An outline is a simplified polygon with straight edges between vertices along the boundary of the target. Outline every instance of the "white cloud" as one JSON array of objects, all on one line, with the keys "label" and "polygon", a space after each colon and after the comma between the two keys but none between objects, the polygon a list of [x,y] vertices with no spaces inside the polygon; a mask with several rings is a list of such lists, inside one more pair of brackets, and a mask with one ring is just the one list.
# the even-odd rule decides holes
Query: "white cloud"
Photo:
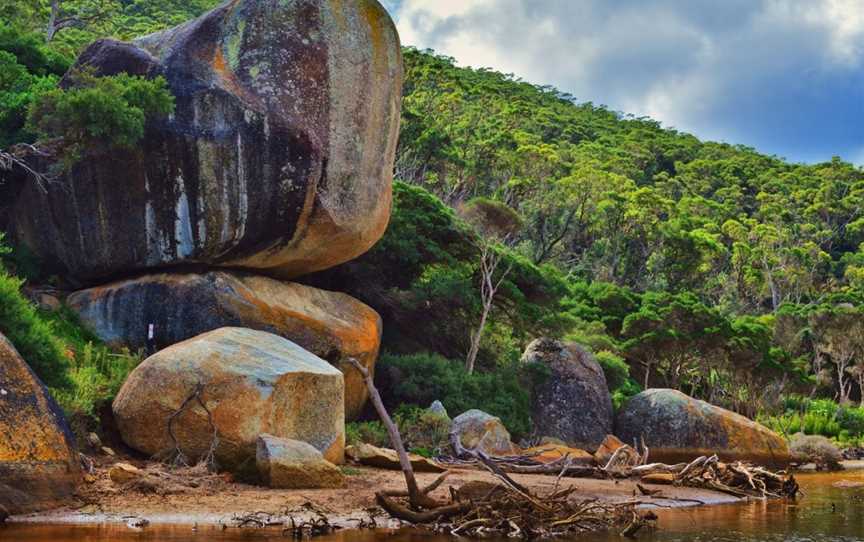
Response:
[{"label": "white cloud", "polygon": [[[494,68],[539,83],[551,83],[579,98],[638,115],[649,115],[672,126],[706,137],[761,144],[776,152],[784,149],[772,144],[790,135],[782,122],[812,124],[801,116],[812,115],[820,122],[843,122],[849,112],[831,110],[840,102],[829,95],[835,80],[860,75],[864,57],[864,0],[456,0],[403,0],[396,16],[403,43],[432,49],[456,58],[463,65]],[[855,103],[846,96],[844,103]]]}]

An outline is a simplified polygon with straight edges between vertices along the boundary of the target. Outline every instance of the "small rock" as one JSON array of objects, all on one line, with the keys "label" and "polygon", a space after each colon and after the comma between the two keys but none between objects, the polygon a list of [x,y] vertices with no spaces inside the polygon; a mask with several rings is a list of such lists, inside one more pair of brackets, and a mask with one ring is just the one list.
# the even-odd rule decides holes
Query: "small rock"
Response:
[{"label": "small rock", "polygon": [[561,459],[562,457],[567,456],[572,463],[578,465],[592,465],[594,462],[594,457],[589,453],[584,450],[563,445],[548,444],[526,449],[523,454],[532,456],[532,459],[544,464],[552,463]]},{"label": "small rock", "polygon": [[[346,455],[352,460],[363,465],[379,468],[393,470],[400,470],[401,468],[397,452],[395,450],[376,447],[370,444],[360,443],[362,444],[346,447]],[[434,462],[424,457],[414,454],[409,454],[409,459],[414,470],[418,472],[444,472],[446,469]]]},{"label": "small rock", "polygon": [[626,444],[613,435],[607,435],[595,453],[594,456],[596,463],[601,467],[606,465],[617,450]]},{"label": "small rock", "polygon": [[272,488],[289,489],[341,488],[345,485],[344,475],[337,466],[324,459],[320,451],[308,443],[261,434],[257,439],[256,462],[259,474],[265,484]]},{"label": "small rock", "polygon": [[90,474],[85,474],[83,480],[84,478],[84,482],[88,484],[92,484],[96,482],[98,480],[97,479],[94,475]]},{"label": "small rock", "polygon": [[132,481],[142,476],[144,472],[132,465],[127,463],[116,463],[109,471],[109,477],[115,484],[123,485]]},{"label": "small rock", "polygon": [[446,409],[443,404],[439,400],[435,400],[428,409],[431,412],[449,420],[450,418],[448,413]]},{"label": "small rock", "polygon": [[100,450],[102,447],[102,443],[100,438],[95,432],[90,432],[87,437],[88,444],[92,449],[96,450]]},{"label": "small rock", "polygon": [[451,431],[458,436],[463,447],[467,449],[478,449],[490,455],[513,455],[519,452],[518,448],[511,442],[511,436],[500,419],[477,409],[472,409],[456,417],[453,422]]},{"label": "small rock", "polygon": [[852,489],[864,487],[864,482],[845,480],[841,480],[832,484],[833,488],[844,489]]},{"label": "small rock", "polygon": [[110,457],[114,457],[117,455],[116,454],[112,448],[106,446],[102,446],[100,450],[102,454]]},{"label": "small rock", "polygon": [[667,485],[672,485],[675,479],[675,475],[670,473],[656,473],[646,475],[641,478],[641,482],[648,484]]}]

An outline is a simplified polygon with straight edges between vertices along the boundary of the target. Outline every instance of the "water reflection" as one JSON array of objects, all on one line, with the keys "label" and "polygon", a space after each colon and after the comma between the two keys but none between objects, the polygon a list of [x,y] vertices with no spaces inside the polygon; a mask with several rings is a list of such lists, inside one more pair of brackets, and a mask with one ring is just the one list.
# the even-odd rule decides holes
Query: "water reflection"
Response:
[{"label": "water reflection", "polygon": [[[797,503],[786,503],[776,501],[661,511],[658,531],[640,533],[639,540],[655,542],[841,542],[864,541],[864,488],[848,489],[834,488],[833,483],[843,480],[864,482],[864,471],[822,475],[805,475],[799,480],[808,496]],[[285,540],[278,531],[201,528],[194,532],[190,526],[152,527],[137,531],[123,526],[34,526],[14,525],[0,530],[0,540],[28,542],[125,542],[133,541],[198,542],[206,541],[227,542]],[[350,531],[316,539],[316,542],[449,542],[453,539],[411,531],[390,532]],[[621,542],[621,538],[614,534],[578,536],[574,542]]]}]

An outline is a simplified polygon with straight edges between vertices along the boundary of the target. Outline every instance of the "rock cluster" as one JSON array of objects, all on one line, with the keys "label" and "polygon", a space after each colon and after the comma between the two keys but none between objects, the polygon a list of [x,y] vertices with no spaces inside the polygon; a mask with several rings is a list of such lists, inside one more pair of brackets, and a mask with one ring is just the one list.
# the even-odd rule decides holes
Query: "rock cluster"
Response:
[{"label": "rock cluster", "polygon": [[[359,415],[369,395],[360,375],[346,361],[353,357],[369,370],[374,371],[382,330],[381,319],[375,311],[350,296],[259,276],[223,271],[214,271],[201,274],[190,273],[154,274],[76,292],[67,299],[67,304],[96,335],[108,344],[127,347],[134,351],[148,347],[159,350],[209,331],[223,327],[241,327],[270,332],[290,340],[342,370],[345,375],[345,411],[349,419]],[[153,339],[148,340],[150,329]]]},{"label": "rock cluster", "polygon": [[[381,318],[370,308],[349,296],[284,281],[351,260],[366,251],[381,237],[390,219],[392,175],[400,116],[402,61],[398,35],[387,13],[377,1],[333,2],[325,0],[233,0],[181,26],[127,43],[107,39],[95,42],[82,53],[72,70],[85,66],[98,77],[123,73],[165,80],[177,107],[167,119],[151,119],[136,149],[89,150],[72,166],[52,169],[58,176],[42,190],[33,183],[15,184],[8,233],[68,284],[82,289],[66,302],[97,335],[108,343],[152,354],[129,377],[112,406],[121,437],[131,448],[148,455],[180,454],[190,462],[215,456],[216,464],[239,474],[255,473],[278,487],[295,487],[287,479],[304,470],[326,476],[330,488],[339,484],[344,453],[345,417],[358,417],[367,399],[366,388],[348,361],[355,359],[373,373],[381,337]],[[78,477],[77,458],[63,422],[41,385],[4,340],[0,347],[0,433],[0,505],[13,511],[29,509],[31,492],[44,505],[70,493]],[[32,167],[45,172],[63,157],[34,156]],[[60,85],[73,86],[76,79],[66,76]]]}]

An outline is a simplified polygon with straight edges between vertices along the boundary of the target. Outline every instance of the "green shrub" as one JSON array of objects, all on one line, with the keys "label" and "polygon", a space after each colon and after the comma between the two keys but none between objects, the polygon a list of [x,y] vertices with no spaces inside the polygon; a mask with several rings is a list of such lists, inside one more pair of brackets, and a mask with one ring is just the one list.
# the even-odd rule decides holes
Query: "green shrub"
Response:
[{"label": "green shrub", "polygon": [[600,351],[595,354],[595,358],[603,370],[609,391],[614,391],[623,386],[627,381],[629,377],[629,366],[624,359],[608,351]]},{"label": "green shrub", "polygon": [[759,421],[771,429],[787,436],[797,433],[822,436],[830,438],[844,446],[855,446],[864,441],[864,408],[847,406],[842,406],[831,400],[825,399],[811,399],[803,396],[791,395],[784,398],[782,402],[784,412],[774,415],[763,415],[759,417]]},{"label": "green shrub", "polygon": [[36,309],[21,293],[22,281],[10,275],[0,266],[0,332],[6,336],[45,384],[50,387],[63,388],[70,384],[67,371],[70,367],[71,353],[67,353],[65,345],[54,333],[51,324],[40,316]]},{"label": "green shrub", "polygon": [[632,378],[628,378],[623,384],[614,390],[613,389],[612,396],[613,408],[617,411],[626,403],[629,398],[635,396],[643,391],[642,387]]},{"label": "green shrub", "polygon": [[66,89],[55,88],[36,97],[29,111],[27,122],[28,128],[43,140],[60,140],[64,164],[67,168],[80,160],[85,152],[94,154],[116,148],[132,149],[144,136],[145,125],[148,118],[168,116],[174,109],[174,99],[167,87],[167,82],[161,76],[152,80],[125,74],[108,77],[97,77],[85,71],[74,74],[74,87]]},{"label": "green shrub", "polygon": [[516,437],[529,434],[531,429],[530,412],[530,395],[528,391],[532,386],[531,380],[540,376],[518,370],[517,365],[506,365],[489,372],[479,372],[469,375],[460,362],[450,360],[434,354],[422,353],[404,356],[384,354],[379,361],[376,377],[388,407],[392,410],[402,405],[409,405],[426,408],[435,400],[440,400],[453,416],[473,408],[479,409],[501,418],[505,425]]},{"label": "green shrub", "polygon": [[[140,362],[140,357],[126,351],[114,353],[83,327],[75,315],[67,307],[51,312],[40,312],[21,292],[22,281],[12,276],[0,264],[0,330],[12,343],[24,359],[47,386],[68,415],[93,417],[101,404],[112,400],[129,373]],[[4,248],[0,237],[0,255],[8,253],[8,249]]]},{"label": "green shrub", "polygon": [[355,445],[363,443],[371,444],[375,446],[388,448],[391,446],[388,432],[382,423],[378,421],[368,421],[364,422],[350,422],[346,424],[346,442],[350,445]]},{"label": "green shrub", "polygon": [[406,448],[410,451],[426,457],[433,457],[442,453],[447,448],[451,422],[448,418],[424,408],[420,408],[413,406],[404,405],[398,408],[394,416]]}]

